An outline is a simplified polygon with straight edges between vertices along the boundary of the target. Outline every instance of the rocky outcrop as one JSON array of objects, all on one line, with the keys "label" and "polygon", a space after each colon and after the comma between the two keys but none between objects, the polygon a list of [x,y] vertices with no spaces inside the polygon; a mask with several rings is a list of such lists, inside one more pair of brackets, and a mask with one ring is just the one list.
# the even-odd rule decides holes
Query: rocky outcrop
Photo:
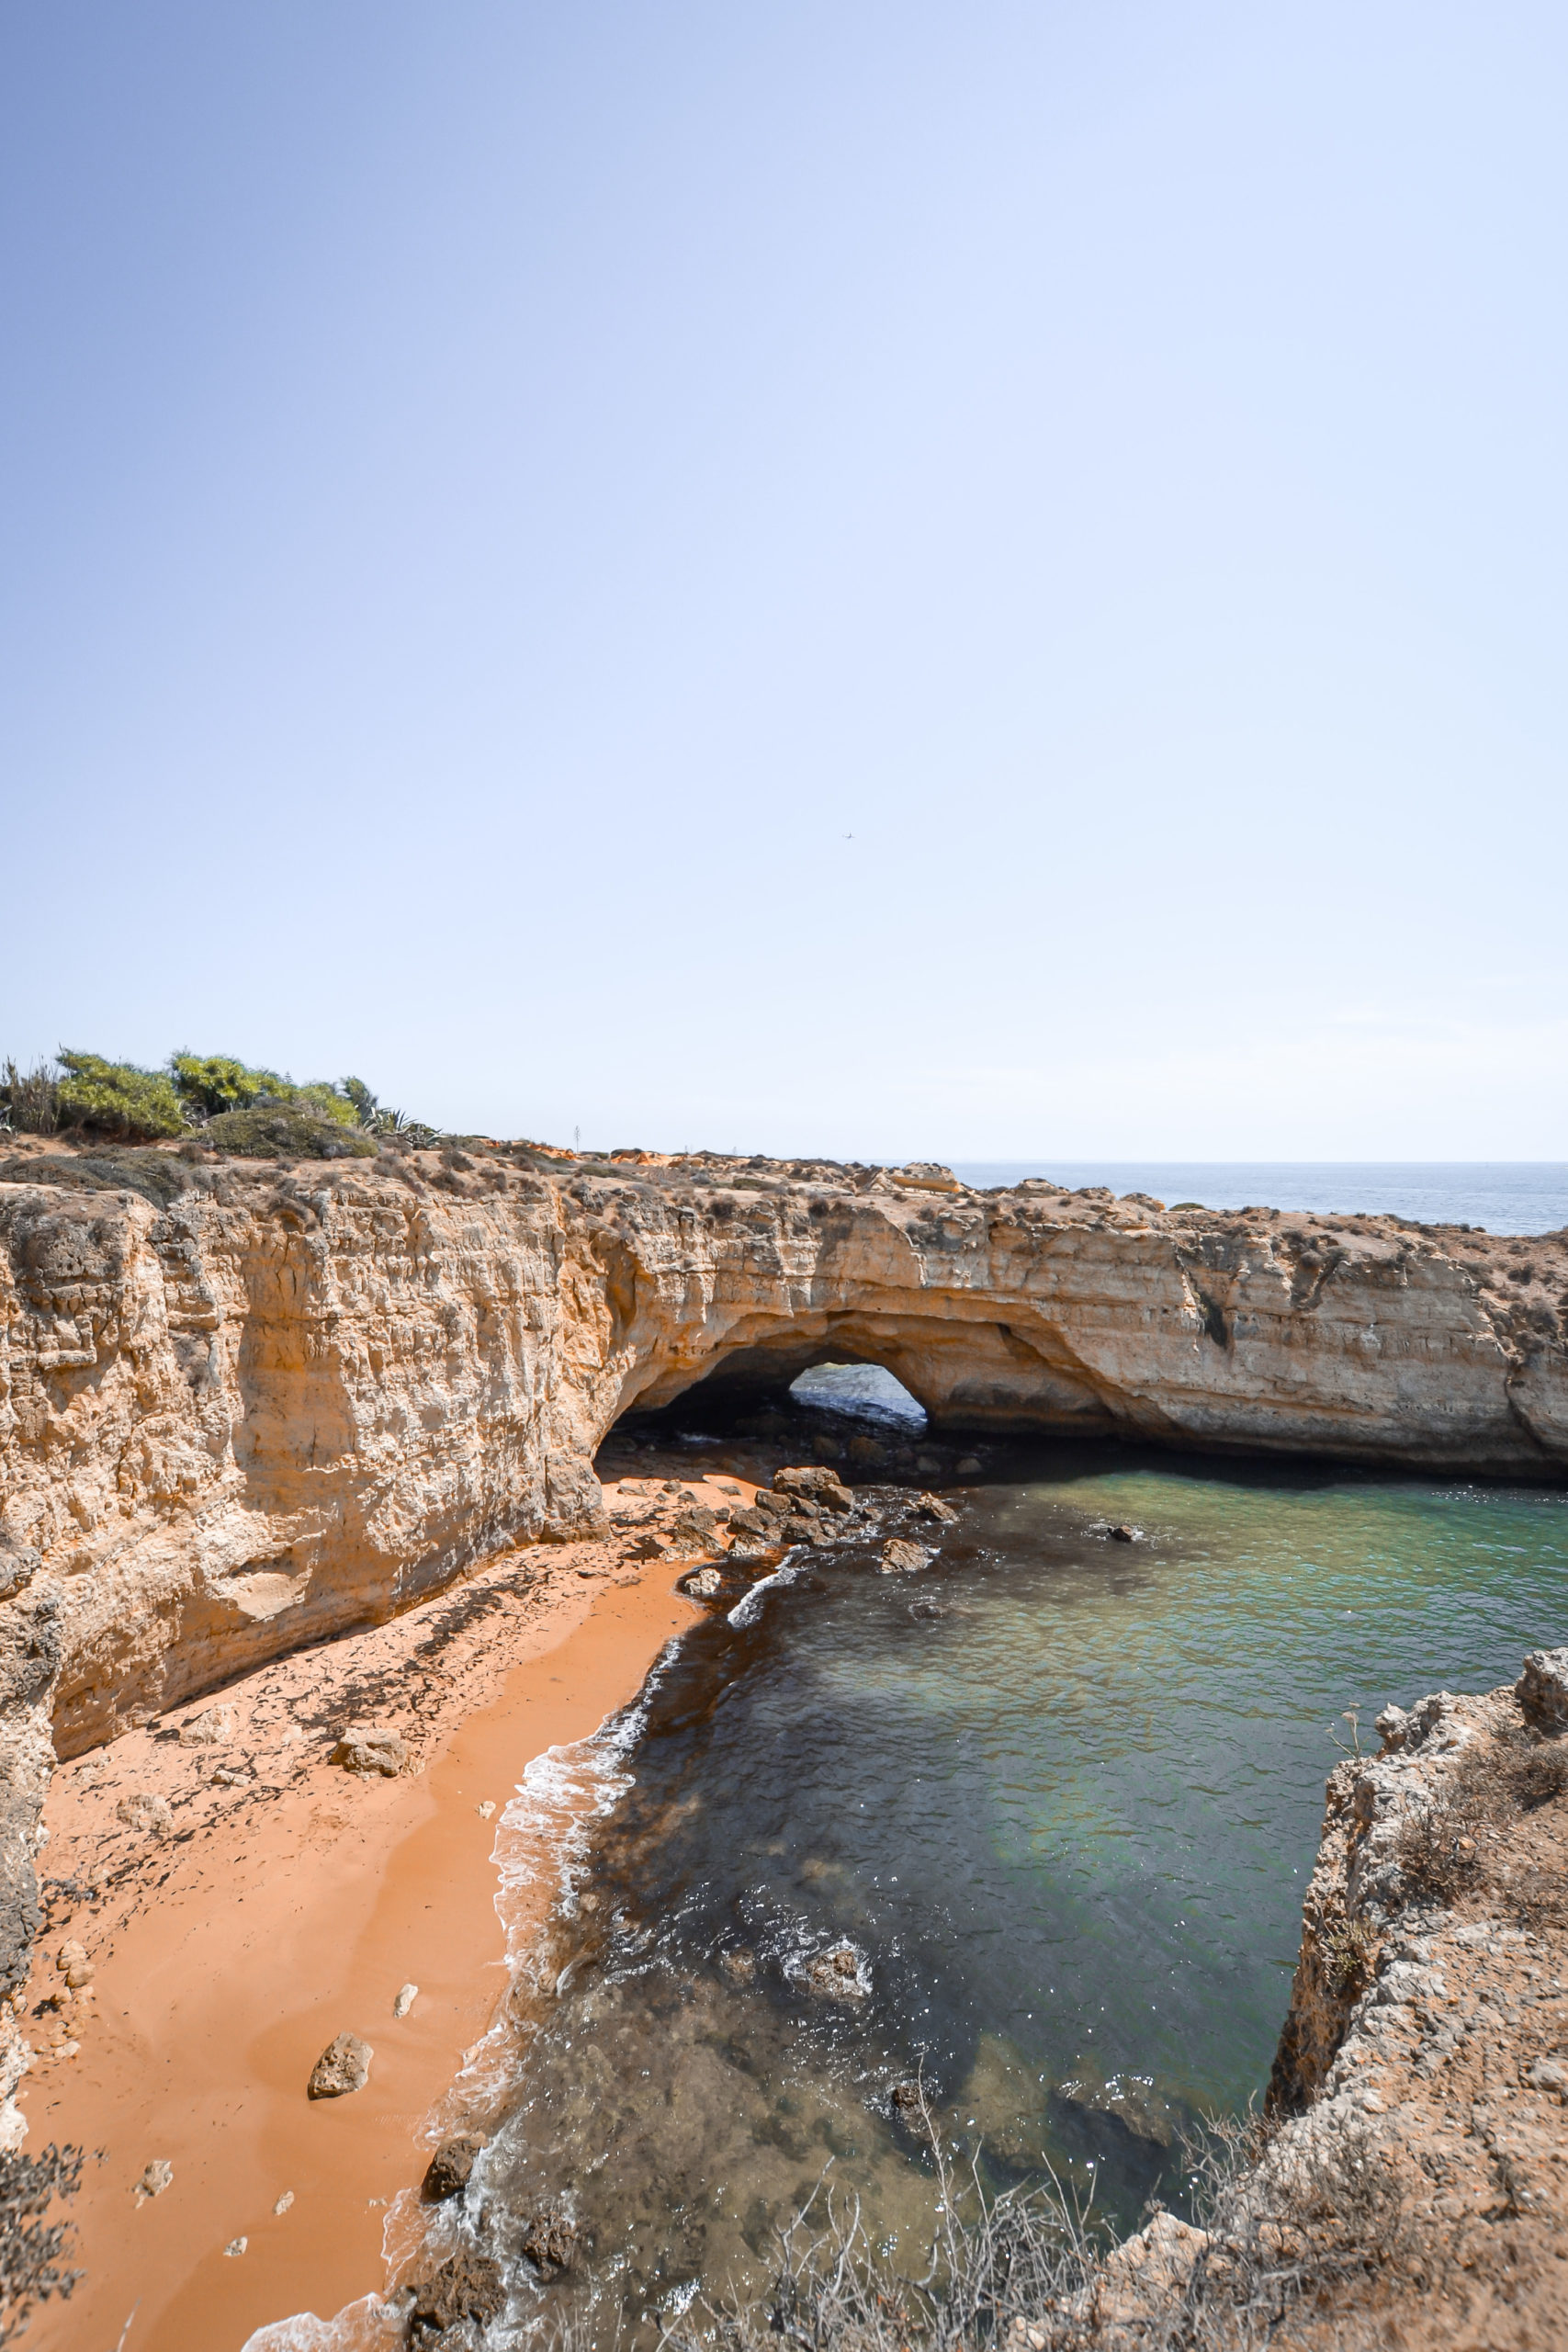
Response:
[{"label": "rocky outcrop", "polygon": [[886,1364],[942,1425],[1084,1434],[1562,1477],[1568,1470],[1568,1358],[1557,1304],[1568,1281],[1562,1239],[1511,1244],[1381,1220],[1201,1213],[1033,1183],[1005,1193],[968,1193],[944,1171],[639,1159],[585,1171],[499,1148],[303,1166],[194,1165],[157,1153],[159,1182],[120,1191],[50,1182],[47,1157],[0,1184],[0,1657],[9,1808],[0,1819],[10,1948],[25,1939],[30,1898],[27,1847],[51,1744],[68,1756],[301,1644],[392,1614],[477,1561],[518,1542],[591,1530],[602,1511],[592,1457],[606,1430],[627,1409],[664,1405],[705,1378],[739,1392],[779,1386],[827,1358]]},{"label": "rocky outcrop", "polygon": [[[1383,1754],[1348,1759],[1330,1777],[1322,1846],[1305,1901],[1300,1956],[1269,2098],[1276,2128],[1242,2192],[1241,2206],[1256,2232],[1288,2245],[1298,2274],[1333,2295],[1337,2325],[1376,2317],[1376,2340],[1471,2346],[1520,2346],[1561,2341],[1567,2327],[1568,1995],[1568,1739],[1538,1723],[1540,1686],[1562,1651],[1532,1657],[1518,1686],[1476,1698],[1433,1693],[1408,1713],[1392,1706],[1378,1719]],[[1278,2341],[1318,2340],[1288,2325]]]}]

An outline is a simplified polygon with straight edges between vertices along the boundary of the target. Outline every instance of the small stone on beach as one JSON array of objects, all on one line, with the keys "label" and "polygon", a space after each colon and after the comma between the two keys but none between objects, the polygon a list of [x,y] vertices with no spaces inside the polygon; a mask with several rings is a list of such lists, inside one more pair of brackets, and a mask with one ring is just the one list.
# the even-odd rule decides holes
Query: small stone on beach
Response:
[{"label": "small stone on beach", "polygon": [[313,2068],[308,2085],[308,2097],[313,2099],[341,2097],[361,2089],[367,2081],[374,2053],[372,2048],[359,2037],[348,2032],[340,2033],[325,2049]]},{"label": "small stone on beach", "polygon": [[476,1807],[476,1811],[479,1819],[488,1821],[495,1813],[496,1807],[493,1801],[486,1801]]},{"label": "small stone on beach", "polygon": [[394,1998],[393,2012],[395,2018],[401,2018],[409,2013],[418,1994],[419,1989],[416,1984],[410,1982],[401,1985]]},{"label": "small stone on beach", "polygon": [[283,2192],[276,2200],[272,2210],[275,2215],[280,2216],[288,2211],[295,2200],[295,2193],[290,2189]]},{"label": "small stone on beach", "polygon": [[232,1736],[235,1718],[233,1709],[226,1704],[210,1709],[183,1724],[178,1733],[179,1746],[186,1747],[223,1744]]},{"label": "small stone on beach", "polygon": [[149,2162],[135,2187],[135,2194],[141,2199],[155,2198],[170,2187],[174,2177],[172,2164],[166,2159],[156,2159]]},{"label": "small stone on beach", "polygon": [[243,2256],[247,2251],[248,2240],[245,2236],[240,2236],[231,2241],[223,2249],[224,2256],[232,2257]]},{"label": "small stone on beach", "polygon": [[120,1799],[116,1808],[116,1817],[124,1826],[161,1838],[172,1824],[172,1812],[165,1799],[156,1794],[146,1792],[134,1792]]},{"label": "small stone on beach", "polygon": [[378,1776],[395,1777],[405,1770],[410,1753],[402,1736],[387,1727],[353,1724],[341,1734],[332,1759],[360,1779],[367,1779]]}]

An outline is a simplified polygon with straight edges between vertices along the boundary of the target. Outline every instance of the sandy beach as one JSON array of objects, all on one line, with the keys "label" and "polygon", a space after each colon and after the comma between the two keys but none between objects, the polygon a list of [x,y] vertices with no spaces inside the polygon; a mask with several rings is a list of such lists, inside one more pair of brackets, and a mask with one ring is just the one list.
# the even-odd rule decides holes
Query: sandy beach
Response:
[{"label": "sandy beach", "polygon": [[[499,1818],[532,1758],[586,1736],[635,1696],[663,1646],[695,1613],[676,1584],[691,1566],[649,1533],[670,1503],[632,1489],[609,1541],[534,1547],[496,1561],[392,1623],[287,1658],[59,1770],[49,1801],[41,1871],[51,1900],[22,2020],[39,2061],[22,2088],[30,2149],[73,2142],[91,2152],[73,2209],[82,2283],[36,2320],[39,2340],[72,2352],[238,2352],[256,2327],[299,2312],[327,2316],[385,2284],[382,2227],[390,2200],[417,2185],[465,2055],[485,2033],[510,1983],[496,1902]],[[330,1759],[349,1722],[387,1724],[408,1742],[409,1766],[398,1778],[360,1779]],[[327,2042],[347,2030],[376,2052],[367,2086],[347,2098],[308,2100],[306,2080]],[[71,1991],[58,1969],[62,1942],[85,1946],[93,1981]],[[150,2197],[137,2186],[154,2162],[172,2167],[170,2185]],[[535,1887],[542,1917],[555,1881],[544,1852]],[[735,1498],[693,1479],[685,1491],[711,1504]],[[406,1984],[420,1989],[403,2018],[393,2007]]]}]

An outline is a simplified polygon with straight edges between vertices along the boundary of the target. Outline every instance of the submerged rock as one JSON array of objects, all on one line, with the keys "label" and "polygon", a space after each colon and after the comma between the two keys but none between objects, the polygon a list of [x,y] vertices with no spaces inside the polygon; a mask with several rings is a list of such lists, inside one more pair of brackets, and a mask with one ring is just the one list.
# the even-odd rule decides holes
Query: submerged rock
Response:
[{"label": "submerged rock", "polygon": [[576,2253],[578,2238],[577,2225],[562,2209],[553,2209],[538,2213],[525,2224],[521,2242],[523,2251],[546,2280],[570,2267]]}]

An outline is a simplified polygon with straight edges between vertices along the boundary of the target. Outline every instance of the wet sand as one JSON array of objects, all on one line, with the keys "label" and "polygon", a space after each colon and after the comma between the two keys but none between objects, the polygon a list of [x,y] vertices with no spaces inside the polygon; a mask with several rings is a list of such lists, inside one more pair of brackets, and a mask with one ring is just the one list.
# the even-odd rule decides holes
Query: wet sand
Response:
[{"label": "wet sand", "polygon": [[[493,1858],[500,1814],[533,1757],[584,1737],[635,1696],[665,1643],[691,1621],[695,1606],[674,1589],[691,1558],[628,1557],[626,1535],[609,1544],[536,1547],[491,1566],[391,1624],[286,1659],[59,1772],[50,1800],[43,1873],[62,1882],[35,1964],[24,2028],[41,2057],[21,2091],[32,2151],[51,2140],[107,2151],[87,2165],[73,2211],[85,2278],[69,2303],[51,2303],[34,2320],[39,2340],[70,2352],[236,2352],[261,2324],[308,2310],[324,2317],[385,2284],[381,2233],[388,2203],[420,2180],[444,2095],[508,1988]],[[374,1718],[409,1737],[411,1771],[362,1781],[328,1759],[344,1722]],[[375,2048],[369,2084],[355,2096],[310,2102],[304,2086],[321,2049],[346,2030]],[[67,1936],[85,1944],[96,1976],[53,2014],[39,2006],[63,1990],[54,1957]],[[161,1837],[121,1823],[118,1809],[135,1792],[162,1793],[173,1811]],[[231,1734],[215,1745],[180,1745],[179,1729],[227,1704]],[[173,2185],[151,2199],[135,2185],[153,2159],[173,2165]],[[407,1981],[421,1988],[408,2016],[394,2018],[394,1998]],[[547,1868],[536,1884],[541,1917],[555,1888]],[[218,1770],[254,1773],[239,1786],[214,1781]]]}]

